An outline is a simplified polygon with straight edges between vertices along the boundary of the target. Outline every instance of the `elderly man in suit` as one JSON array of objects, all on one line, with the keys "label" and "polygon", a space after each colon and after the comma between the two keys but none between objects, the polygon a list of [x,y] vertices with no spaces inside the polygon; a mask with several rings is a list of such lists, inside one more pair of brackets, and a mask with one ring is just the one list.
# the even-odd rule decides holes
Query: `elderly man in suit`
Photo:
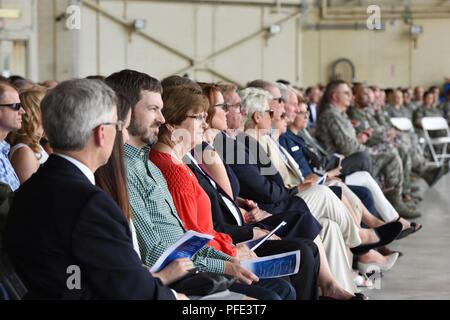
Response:
[{"label": "elderly man in suit", "polygon": [[95,186],[94,172],[107,161],[111,154],[116,135],[121,126],[117,119],[116,99],[113,90],[100,81],[83,79],[65,81],[52,90],[41,103],[44,129],[55,152],[40,170],[29,179],[16,193],[6,225],[5,236],[5,248],[13,264],[29,291],[27,298],[42,299],[176,299],[175,292],[166,287],[145,268],[133,248],[131,232],[124,214],[113,200],[99,188]]}]

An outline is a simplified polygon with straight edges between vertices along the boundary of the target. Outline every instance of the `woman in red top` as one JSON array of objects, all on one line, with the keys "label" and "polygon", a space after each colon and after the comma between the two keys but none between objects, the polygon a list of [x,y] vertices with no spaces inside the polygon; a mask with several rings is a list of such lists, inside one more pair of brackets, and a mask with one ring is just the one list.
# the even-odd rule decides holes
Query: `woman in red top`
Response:
[{"label": "woman in red top", "polygon": [[255,255],[243,245],[234,246],[229,235],[215,231],[213,225],[210,199],[198,182],[190,169],[182,162],[182,158],[195,146],[202,142],[204,132],[206,128],[206,111],[209,105],[207,98],[197,88],[177,87],[163,92],[164,107],[162,111],[167,122],[160,129],[158,142],[152,148],[149,159],[158,166],[167,181],[168,187],[179,215],[185,224],[186,228],[203,233],[213,235],[214,239],[208,244],[227,254],[241,258]]}]

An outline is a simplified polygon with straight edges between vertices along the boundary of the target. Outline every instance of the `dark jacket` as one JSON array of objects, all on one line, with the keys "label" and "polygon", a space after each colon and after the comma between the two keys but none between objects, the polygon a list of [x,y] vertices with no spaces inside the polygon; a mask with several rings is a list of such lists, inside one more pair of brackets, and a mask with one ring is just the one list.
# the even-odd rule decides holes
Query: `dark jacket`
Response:
[{"label": "dark jacket", "polygon": [[[42,168],[19,188],[15,195],[6,225],[5,236],[5,248],[17,272],[29,290],[28,299],[175,299],[168,287],[163,286],[159,280],[154,278],[142,264],[132,245],[131,234],[128,223],[123,213],[114,201],[100,189],[92,184],[84,174],[72,163],[56,155],[52,155]],[[69,290],[67,284],[76,284],[75,274],[80,274],[81,288]]]},{"label": "dark jacket", "polygon": [[[294,211],[298,214],[298,218],[302,227],[298,236],[310,239],[314,239],[319,233],[321,229],[321,225],[312,215],[304,200],[296,196],[298,189],[296,188],[289,189],[285,188],[282,178],[273,165],[264,150],[255,139],[245,134],[239,134],[236,140],[232,139],[223,133],[216,136],[214,143],[215,149],[222,158],[224,162],[230,166],[238,178],[240,186],[240,196],[244,198],[253,200],[258,204],[260,208],[273,214],[279,214],[287,212]],[[230,144],[233,148],[229,148]]]},{"label": "dark jacket", "polygon": [[313,160],[308,157],[308,153],[306,143],[304,139],[300,136],[296,134],[289,130],[287,132],[281,135],[279,139],[280,145],[284,147],[294,159],[297,163],[304,177],[308,177],[313,171],[312,167],[310,166],[310,162],[315,160],[316,162],[317,157]]},{"label": "dark jacket", "polygon": [[[245,225],[239,226],[238,223],[223,199],[221,194],[229,199],[233,203],[234,203],[233,199],[229,198],[227,194],[223,190],[220,192],[221,187],[216,183],[216,188],[212,185],[207,175],[194,164],[188,164],[190,168],[195,175],[201,186],[208,195],[211,202],[211,208],[213,219],[214,228],[216,231],[225,233],[230,235],[234,243],[244,242],[253,238],[253,225]],[[240,216],[242,222],[244,220],[237,206],[236,206],[237,211]]]}]

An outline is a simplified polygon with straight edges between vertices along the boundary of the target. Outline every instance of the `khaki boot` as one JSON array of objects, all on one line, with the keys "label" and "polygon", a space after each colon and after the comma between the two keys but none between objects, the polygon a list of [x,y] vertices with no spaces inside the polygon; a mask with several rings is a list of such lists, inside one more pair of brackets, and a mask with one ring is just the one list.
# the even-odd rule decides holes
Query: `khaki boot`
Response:
[{"label": "khaki boot", "polygon": [[431,167],[426,169],[422,172],[421,177],[426,181],[429,186],[430,187],[434,186],[440,179],[440,178],[448,172],[448,168],[444,166],[440,167]]},{"label": "khaki boot", "polygon": [[412,219],[417,218],[421,216],[421,214],[415,210],[415,208],[410,207],[404,203],[399,195],[395,195],[391,194],[392,195],[387,195],[387,198],[402,218],[408,219]]}]

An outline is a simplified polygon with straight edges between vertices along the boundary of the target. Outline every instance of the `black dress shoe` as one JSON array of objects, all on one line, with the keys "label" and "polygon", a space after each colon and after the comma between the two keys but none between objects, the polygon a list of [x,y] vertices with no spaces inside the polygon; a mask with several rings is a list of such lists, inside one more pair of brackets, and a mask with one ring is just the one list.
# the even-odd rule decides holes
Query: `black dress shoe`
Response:
[{"label": "black dress shoe", "polygon": [[374,243],[364,244],[358,246],[349,250],[355,255],[361,255],[366,253],[371,250],[388,244],[395,240],[402,230],[403,227],[401,222],[395,221],[393,222],[387,223],[380,227],[373,229],[376,233],[380,240]]}]

